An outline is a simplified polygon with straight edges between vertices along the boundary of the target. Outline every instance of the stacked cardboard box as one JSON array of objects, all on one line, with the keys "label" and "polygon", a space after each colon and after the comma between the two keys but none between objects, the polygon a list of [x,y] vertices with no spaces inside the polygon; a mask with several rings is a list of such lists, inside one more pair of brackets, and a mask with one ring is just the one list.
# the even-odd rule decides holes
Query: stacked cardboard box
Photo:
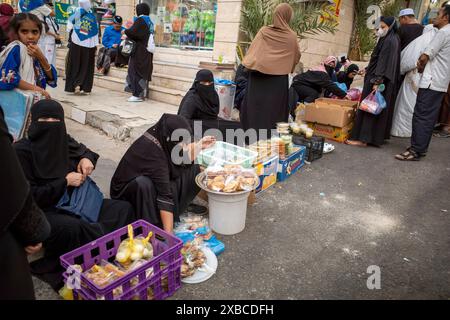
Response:
[{"label": "stacked cardboard box", "polygon": [[307,105],[305,111],[305,119],[308,123],[309,127],[314,129],[315,135],[343,143],[349,137],[352,127],[358,102],[354,101],[321,98],[316,100],[314,104]]}]

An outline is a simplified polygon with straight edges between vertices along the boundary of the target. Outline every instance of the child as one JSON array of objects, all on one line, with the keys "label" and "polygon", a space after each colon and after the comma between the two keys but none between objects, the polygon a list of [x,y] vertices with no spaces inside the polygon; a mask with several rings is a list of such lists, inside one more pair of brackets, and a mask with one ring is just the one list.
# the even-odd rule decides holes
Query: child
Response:
[{"label": "child", "polygon": [[57,74],[56,70],[47,60],[37,44],[42,32],[42,24],[39,19],[35,15],[27,13],[19,13],[11,20],[10,27],[12,32],[18,40],[12,42],[0,53],[0,90],[11,90],[15,89],[28,90],[32,90],[38,92],[46,98],[50,100],[50,95],[45,89],[47,84],[52,87],[56,87],[57,83]]}]

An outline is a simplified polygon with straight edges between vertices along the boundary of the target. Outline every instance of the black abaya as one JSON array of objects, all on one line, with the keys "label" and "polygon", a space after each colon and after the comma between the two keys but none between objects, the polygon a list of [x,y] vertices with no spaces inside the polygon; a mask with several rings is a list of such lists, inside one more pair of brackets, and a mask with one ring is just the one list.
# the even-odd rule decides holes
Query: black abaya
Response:
[{"label": "black abaya", "polygon": [[1,107],[0,108],[0,174],[1,178],[0,185],[0,201],[1,205],[0,220],[0,300],[27,300],[35,298],[32,280],[24,247],[30,245],[35,245],[47,238],[50,232],[50,227],[42,212],[34,203],[29,191],[29,187],[11,143],[12,139],[8,132]]},{"label": "black abaya", "polygon": [[92,91],[94,74],[95,66],[95,57],[96,47],[90,48],[83,47],[76,44],[72,42],[69,49],[68,56],[66,75],[65,92],[74,92],[76,87],[80,86],[80,90],[88,93]]},{"label": "black abaya", "polygon": [[142,17],[137,19],[131,27],[125,31],[126,36],[134,41],[136,45],[135,51],[129,60],[128,71],[125,91],[133,94],[133,96],[143,98],[147,96],[148,83],[151,79],[153,68],[153,54],[148,51],[147,48],[148,41],[150,34],[150,28]]},{"label": "black abaya", "polygon": [[[142,175],[132,180],[124,186],[122,191],[114,198],[119,200],[123,200],[132,204],[135,211],[142,213],[142,219],[146,220],[155,225],[162,227],[160,215],[160,210],[157,203],[158,190],[155,184],[149,176]],[[198,166],[194,165],[184,169],[178,178],[170,181],[170,188],[174,205],[174,221],[179,221],[179,217],[187,208],[190,203],[196,196],[200,190],[197,185],[193,182],[200,171]]]},{"label": "black abaya", "polygon": [[[253,129],[259,130],[264,129],[268,130],[275,129],[277,122],[287,122],[289,117],[289,104],[288,81],[288,75],[269,75],[254,71],[249,71],[249,76],[247,86],[247,92],[241,107],[241,123],[244,130]],[[271,135],[268,132],[268,137]]]},{"label": "black abaya", "polygon": [[213,85],[207,86],[200,83],[202,81],[214,82],[214,78],[211,71],[203,69],[198,72],[193,85],[182,100],[177,114],[189,120],[194,131],[200,126],[193,124],[196,122],[201,125],[201,132],[194,132],[196,140],[202,138],[205,132],[210,129],[216,129],[221,133],[222,137],[210,132],[207,135],[213,135],[220,140],[224,140],[225,142],[227,129],[235,130],[241,128],[240,122],[220,119],[218,116],[220,104],[218,95]]},{"label": "black abaya", "polygon": [[373,90],[374,82],[381,81],[385,84],[385,89],[382,93],[388,106],[377,116],[361,110],[357,111],[354,128],[351,133],[351,140],[359,141],[377,146],[381,146],[385,140],[390,138],[390,134],[396,98],[397,97],[400,72],[400,40],[394,29],[391,29],[385,37],[379,40],[378,44],[372,54],[370,62],[367,68],[362,96],[362,100],[366,98]]},{"label": "black abaya", "polygon": [[[195,177],[199,172],[198,166],[189,163],[177,165],[172,161],[172,152],[179,142],[171,140],[173,132],[178,129],[184,129],[192,137],[192,128],[188,121],[181,116],[164,114],[158,122],[132,144],[121,160],[112,178],[110,192],[112,198],[126,200],[131,203],[138,213],[151,224],[161,225],[160,211],[172,212],[175,220],[185,209],[191,200],[195,197],[199,190],[195,182]],[[182,141],[187,144],[192,141]]]},{"label": "black abaya", "polygon": [[[14,146],[26,177],[29,182],[32,194],[38,206],[44,211],[51,226],[50,236],[42,243],[45,250],[44,257],[32,264],[32,271],[52,286],[56,291],[62,284],[62,270],[59,264],[59,256],[68,252],[132,222],[136,220],[132,206],[126,202],[110,200],[103,200],[98,219],[96,223],[88,223],[70,212],[56,208],[59,201],[66,191],[70,192],[73,187],[67,187],[66,175],[71,172],[77,172],[77,167],[81,159],[89,159],[94,166],[99,156],[69,136],[66,132],[64,121],[64,113],[61,105],[53,100],[42,100],[32,106],[31,113],[32,121],[28,131],[28,138],[18,141]],[[57,122],[38,121],[39,119],[49,117],[61,120]],[[48,160],[57,160],[52,163]]]}]

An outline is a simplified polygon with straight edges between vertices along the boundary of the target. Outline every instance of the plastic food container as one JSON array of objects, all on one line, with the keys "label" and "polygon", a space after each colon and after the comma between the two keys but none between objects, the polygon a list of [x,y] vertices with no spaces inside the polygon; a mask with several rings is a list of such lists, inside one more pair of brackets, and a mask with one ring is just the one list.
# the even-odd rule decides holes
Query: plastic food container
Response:
[{"label": "plastic food container", "polygon": [[207,167],[212,164],[219,165],[240,165],[245,168],[251,168],[258,155],[258,153],[254,151],[228,143],[220,141],[217,141],[213,147],[205,150],[201,151],[197,158],[197,163],[203,166]]}]

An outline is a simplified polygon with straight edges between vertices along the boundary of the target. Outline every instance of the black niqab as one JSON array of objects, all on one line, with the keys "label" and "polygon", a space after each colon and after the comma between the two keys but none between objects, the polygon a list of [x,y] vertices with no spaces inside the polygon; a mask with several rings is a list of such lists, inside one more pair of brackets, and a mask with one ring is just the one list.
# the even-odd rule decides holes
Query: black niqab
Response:
[{"label": "black niqab", "polygon": [[[203,104],[199,104],[198,107],[203,113],[213,116],[217,116],[219,112],[219,97],[215,89],[214,84],[214,76],[210,70],[203,69],[203,70],[198,71],[193,85],[190,90],[197,94],[200,98]],[[212,82],[212,85],[204,85],[199,82]]]},{"label": "black niqab", "polygon": [[[57,101],[45,99],[40,101],[33,105],[31,112],[32,121],[28,131],[28,138],[31,143],[31,148],[33,161],[37,176],[42,179],[52,179],[65,177],[68,171],[69,163],[69,159],[67,135],[64,120],[64,111],[61,105]],[[51,122],[39,121],[40,118],[53,118],[60,120],[57,122]]]},{"label": "black niqab", "polygon": [[[192,142],[193,135],[191,125],[184,117],[176,115],[168,114],[163,114],[159,121],[153,126],[146,131],[158,140],[163,150],[166,157],[167,165],[169,166],[171,178],[173,179],[178,177],[180,173],[182,167],[186,165],[179,165],[175,164],[172,160],[172,152],[175,147],[181,142],[187,144]],[[184,140],[180,141],[176,141],[172,140],[172,136],[175,130],[183,130],[188,133],[189,137],[188,141]],[[180,131],[180,135],[184,132]]]}]

